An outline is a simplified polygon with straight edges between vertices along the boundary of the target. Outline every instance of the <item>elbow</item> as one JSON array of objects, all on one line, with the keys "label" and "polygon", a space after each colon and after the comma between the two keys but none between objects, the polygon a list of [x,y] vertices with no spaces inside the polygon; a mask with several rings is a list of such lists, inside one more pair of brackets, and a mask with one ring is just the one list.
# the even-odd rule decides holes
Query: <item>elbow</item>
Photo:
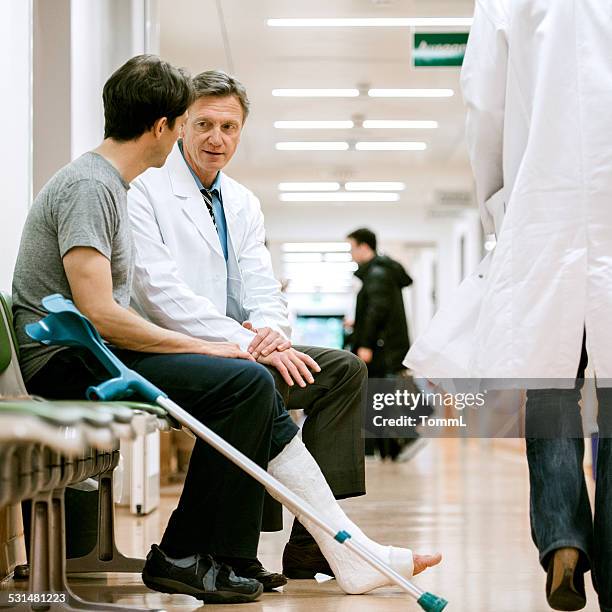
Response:
[{"label": "elbow", "polygon": [[104,304],[97,304],[77,305],[80,311],[94,326],[102,338],[110,342],[114,341],[114,324],[116,317],[114,312],[115,308],[121,308],[113,302],[113,306],[109,306]]}]

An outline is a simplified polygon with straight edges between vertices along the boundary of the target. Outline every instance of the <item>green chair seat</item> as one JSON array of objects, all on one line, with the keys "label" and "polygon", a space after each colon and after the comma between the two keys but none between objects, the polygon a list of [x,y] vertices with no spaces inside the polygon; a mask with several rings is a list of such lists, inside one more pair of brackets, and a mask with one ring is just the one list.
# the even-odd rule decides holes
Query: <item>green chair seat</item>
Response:
[{"label": "green chair seat", "polygon": [[12,317],[11,302],[10,298],[7,294],[0,292],[0,373],[4,372],[10,364],[12,356],[11,351],[11,341],[16,348],[18,347],[12,322]]},{"label": "green chair seat", "polygon": [[75,426],[81,422],[83,418],[83,412],[78,406],[66,406],[62,408],[43,402],[29,400],[17,401],[4,401],[0,400],[0,414],[12,414],[37,417],[59,427]]}]

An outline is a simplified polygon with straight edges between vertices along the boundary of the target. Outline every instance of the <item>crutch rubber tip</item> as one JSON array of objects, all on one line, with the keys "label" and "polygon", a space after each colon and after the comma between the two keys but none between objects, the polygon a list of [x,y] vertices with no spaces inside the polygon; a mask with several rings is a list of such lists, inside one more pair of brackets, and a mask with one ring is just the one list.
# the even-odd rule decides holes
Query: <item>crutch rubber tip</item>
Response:
[{"label": "crutch rubber tip", "polygon": [[418,599],[418,603],[422,609],[428,612],[440,612],[446,607],[448,603],[445,599],[438,597],[431,593],[425,593]]}]

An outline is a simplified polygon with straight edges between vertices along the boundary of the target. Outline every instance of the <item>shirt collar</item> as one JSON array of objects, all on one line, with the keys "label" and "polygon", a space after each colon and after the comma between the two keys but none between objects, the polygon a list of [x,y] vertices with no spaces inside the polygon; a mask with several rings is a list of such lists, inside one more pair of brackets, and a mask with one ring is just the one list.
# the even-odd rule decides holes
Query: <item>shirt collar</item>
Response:
[{"label": "shirt collar", "polygon": [[188,168],[195,181],[197,186],[200,191],[204,189],[210,193],[215,192],[218,198],[221,199],[221,189],[220,185],[221,179],[221,175],[220,170],[217,174],[212,184],[210,189],[206,189],[203,185],[199,177],[190,165],[185,158],[183,149],[183,145],[182,140],[178,140],[178,145],[179,149]]}]

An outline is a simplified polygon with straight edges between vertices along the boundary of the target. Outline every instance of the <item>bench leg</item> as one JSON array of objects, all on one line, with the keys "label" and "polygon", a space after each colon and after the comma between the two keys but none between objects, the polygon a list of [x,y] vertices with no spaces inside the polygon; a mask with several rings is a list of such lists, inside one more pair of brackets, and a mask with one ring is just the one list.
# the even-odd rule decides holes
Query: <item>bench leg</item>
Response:
[{"label": "bench leg", "polygon": [[88,602],[75,595],[67,584],[65,569],[65,529],[64,488],[58,488],[51,492],[41,492],[35,495],[32,501],[31,560],[28,593],[42,593],[55,594],[66,599],[60,603],[22,603],[5,607],[13,612],[21,611],[36,612],[75,611],[124,612],[133,612],[144,609],[106,603]]},{"label": "bench leg", "polygon": [[68,559],[67,564],[67,573],[118,572],[124,572],[141,573],[144,566],[144,559],[132,558],[127,557],[120,553],[116,546],[114,528],[113,478],[114,465],[110,470],[99,475],[98,522],[98,533],[96,547],[86,555],[81,557]]}]

